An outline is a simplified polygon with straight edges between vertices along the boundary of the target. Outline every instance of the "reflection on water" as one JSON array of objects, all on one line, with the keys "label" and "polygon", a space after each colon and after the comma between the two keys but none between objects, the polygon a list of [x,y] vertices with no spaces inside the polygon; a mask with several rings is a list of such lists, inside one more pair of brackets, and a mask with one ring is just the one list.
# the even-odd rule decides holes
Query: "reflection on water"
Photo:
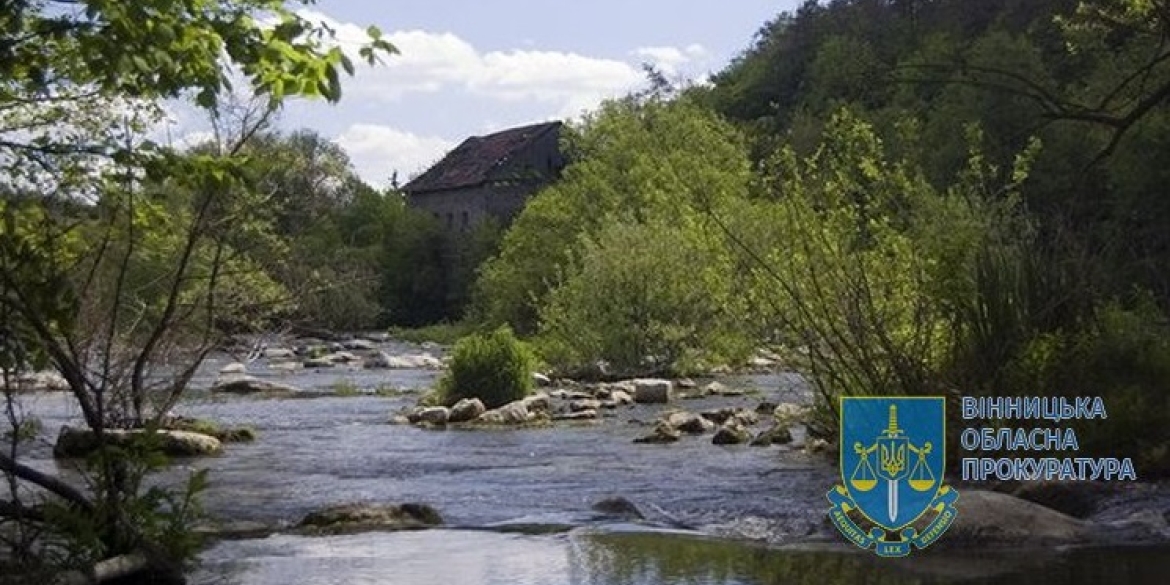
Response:
[{"label": "reflection on water", "polygon": [[202,567],[191,580],[197,585],[223,585],[350,584],[391,583],[405,585],[443,583],[474,585],[656,585],[660,584],[715,585],[843,584],[852,583],[919,585],[931,583],[983,585],[1031,584],[1042,578],[1044,585],[1115,583],[1164,583],[1170,568],[1170,548],[1097,549],[1064,551],[1009,551],[997,553],[976,553],[928,549],[906,559],[882,559],[855,549],[835,545],[777,548],[664,532],[594,532],[580,530],[567,535],[535,536],[464,530],[435,530],[387,534],[376,533],[322,538],[279,536],[261,540],[222,543],[204,554]]},{"label": "reflection on water", "polygon": [[881,585],[916,585],[932,583],[975,585],[1031,585],[1042,575],[1044,585],[1116,583],[1165,583],[1170,567],[1170,547],[1057,551],[1045,550],[981,552],[935,549],[919,551],[909,558],[887,559],[844,545],[773,548],[697,537],[673,536],[651,533],[613,533],[576,538],[570,554],[570,566],[576,578],[570,582],[592,585],[647,585],[653,583],[682,583],[696,585],[733,584],[752,585],[797,584],[824,585],[862,583]]}]

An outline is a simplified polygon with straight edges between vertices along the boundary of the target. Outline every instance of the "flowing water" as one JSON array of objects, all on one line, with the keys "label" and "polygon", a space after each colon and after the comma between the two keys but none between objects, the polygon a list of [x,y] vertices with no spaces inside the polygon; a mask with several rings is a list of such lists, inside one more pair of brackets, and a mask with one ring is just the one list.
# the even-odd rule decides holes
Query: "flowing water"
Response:
[{"label": "flowing water", "polygon": [[[223,456],[182,462],[165,474],[165,481],[178,481],[193,468],[210,468],[211,485],[204,495],[205,508],[220,522],[289,526],[314,509],[346,502],[425,502],[442,512],[447,528],[427,531],[312,537],[278,534],[265,538],[222,541],[206,550],[192,579],[198,584],[454,583],[480,585],[575,583],[585,585],[825,583],[1029,583],[1039,571],[1049,583],[1096,583],[1108,568],[1117,583],[1166,582],[1157,578],[1170,573],[1170,548],[1098,549],[980,557],[930,548],[909,560],[885,561],[843,544],[825,523],[826,494],[838,472],[820,460],[784,447],[712,446],[709,437],[687,437],[673,445],[634,445],[662,407],[638,405],[599,422],[520,430],[436,431],[386,424],[391,413],[415,403],[418,391],[434,383],[435,372],[419,370],[330,370],[289,374],[265,370],[262,361],[249,366],[259,374],[309,390],[304,398],[273,399],[213,396],[205,392],[222,363],[212,361],[176,413],[255,428],[260,438],[252,443],[230,444]],[[694,411],[725,406],[753,407],[763,399],[777,402],[809,400],[795,376],[772,375],[731,379],[730,384],[758,388],[757,396],[702,399],[680,405]],[[33,396],[28,408],[43,420],[46,438],[78,415],[64,395]],[[593,511],[592,504],[618,495],[637,505],[648,521],[636,525]],[[72,469],[53,460],[47,440],[24,454],[27,463],[67,477]],[[340,387],[368,390],[392,387],[406,391],[400,396],[335,396],[328,393]]]}]

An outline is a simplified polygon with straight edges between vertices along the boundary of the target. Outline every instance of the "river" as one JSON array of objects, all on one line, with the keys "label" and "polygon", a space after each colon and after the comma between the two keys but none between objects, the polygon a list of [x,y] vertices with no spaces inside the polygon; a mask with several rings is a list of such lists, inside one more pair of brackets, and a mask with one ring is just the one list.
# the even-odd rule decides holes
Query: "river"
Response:
[{"label": "river", "polygon": [[[881,560],[841,542],[824,520],[825,493],[838,477],[835,468],[796,449],[711,445],[709,436],[687,437],[673,445],[633,444],[663,407],[642,404],[595,423],[577,423],[551,428],[489,431],[427,430],[386,424],[391,413],[412,404],[437,375],[433,371],[348,369],[281,373],[266,370],[260,361],[249,366],[257,375],[291,383],[310,392],[303,398],[268,399],[207,394],[222,360],[209,362],[177,413],[256,429],[260,438],[253,443],[229,444],[223,456],[182,462],[164,474],[163,481],[177,482],[194,468],[209,468],[211,481],[203,501],[210,516],[228,524],[254,523],[277,528],[289,526],[311,511],[333,504],[355,502],[424,502],[440,510],[447,526],[437,530],[316,537],[277,534],[270,537],[221,541],[204,551],[191,582],[203,585],[394,583],[645,585],[660,583],[718,584],[813,583],[1032,583],[1035,574],[1044,574],[1046,583],[1100,583],[1161,583],[1170,570],[1170,547],[990,552],[978,558],[940,546],[897,561]],[[681,404],[690,410],[810,399],[795,375],[728,378],[727,383],[758,389],[754,396],[711,398]],[[79,415],[63,394],[32,396],[28,408],[43,420],[46,438]],[[636,504],[647,520],[636,524],[592,510],[595,502],[618,495]],[[54,462],[47,440],[24,455],[35,466],[67,477],[72,473],[67,464]],[[397,387],[402,395],[328,395],[340,387],[366,389]]]}]

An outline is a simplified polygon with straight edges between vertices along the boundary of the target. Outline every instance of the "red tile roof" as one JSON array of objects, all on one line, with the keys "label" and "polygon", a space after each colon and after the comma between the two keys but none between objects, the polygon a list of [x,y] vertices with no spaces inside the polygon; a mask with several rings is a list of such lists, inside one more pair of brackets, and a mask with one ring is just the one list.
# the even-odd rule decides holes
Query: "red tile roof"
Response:
[{"label": "red tile roof", "polygon": [[521,151],[539,138],[561,126],[562,122],[549,122],[510,129],[484,136],[468,138],[432,167],[408,183],[403,190],[409,193],[415,193],[453,189],[478,185],[490,179],[492,171],[501,166],[514,154]]}]

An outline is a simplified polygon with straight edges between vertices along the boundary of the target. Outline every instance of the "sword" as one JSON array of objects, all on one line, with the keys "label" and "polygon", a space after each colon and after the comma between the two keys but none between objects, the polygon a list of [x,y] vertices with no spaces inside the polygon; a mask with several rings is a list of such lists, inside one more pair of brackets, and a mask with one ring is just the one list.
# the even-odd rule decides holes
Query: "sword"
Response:
[{"label": "sword", "polygon": [[[883,457],[882,466],[887,475],[887,510],[891,524],[895,522],[898,514],[898,477],[905,468],[905,454],[904,447],[893,445],[887,450],[884,446],[881,450]],[[892,404],[889,408],[889,426],[882,434],[886,437],[892,439],[899,437],[902,432],[897,423],[897,406]]]},{"label": "sword", "polygon": [[898,513],[898,481],[891,479],[887,480],[888,490],[888,514],[891,523],[894,523]]}]

